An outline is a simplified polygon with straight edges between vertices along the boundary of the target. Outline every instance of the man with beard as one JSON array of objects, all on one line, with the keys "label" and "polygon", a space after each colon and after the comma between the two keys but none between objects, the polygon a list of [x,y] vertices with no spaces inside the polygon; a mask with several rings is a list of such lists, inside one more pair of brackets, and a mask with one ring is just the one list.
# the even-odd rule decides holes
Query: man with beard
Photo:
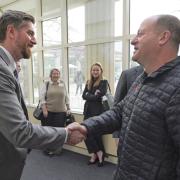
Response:
[{"label": "man with beard", "polygon": [[132,85],[126,97],[115,107],[99,116],[93,117],[88,119],[80,125],[76,123],[71,125],[71,130],[75,129],[88,136],[95,134],[104,134],[111,133],[115,130],[119,130],[121,138],[121,146],[118,147],[118,162],[116,171],[114,174],[114,180],[180,180],[180,117],[180,58],[178,55],[180,40],[180,20],[174,16],[170,15],[156,15],[148,18],[143,21],[136,36],[132,39],[131,43],[134,47],[134,52],[132,58],[144,67],[144,71],[135,81]]},{"label": "man with beard", "polygon": [[69,139],[71,131],[66,128],[43,127],[39,125],[33,125],[29,120],[28,122],[24,112],[27,110],[25,106],[23,108],[21,105],[22,95],[19,84],[17,78],[16,62],[23,58],[28,59],[31,55],[31,48],[36,44],[36,40],[34,36],[34,18],[30,15],[20,11],[13,11],[9,10],[9,11],[4,12],[0,18],[0,176],[2,180],[20,180],[26,157],[27,149],[49,149],[56,150],[61,149],[62,145],[66,142],[70,143],[73,138]]}]

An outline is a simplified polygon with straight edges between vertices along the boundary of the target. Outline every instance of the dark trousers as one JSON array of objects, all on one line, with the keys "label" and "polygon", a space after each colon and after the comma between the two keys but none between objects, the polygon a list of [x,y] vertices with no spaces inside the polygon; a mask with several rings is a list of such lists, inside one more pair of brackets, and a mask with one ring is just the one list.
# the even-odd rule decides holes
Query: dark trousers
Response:
[{"label": "dark trousers", "polygon": [[64,127],[65,122],[66,118],[66,112],[49,112],[48,110],[48,116],[47,118],[43,118],[41,121],[42,126],[46,126],[59,127]]},{"label": "dark trousers", "polygon": [[[88,135],[85,141],[86,146],[89,153],[96,153],[101,150],[102,151],[105,153],[105,151],[102,139],[102,135],[90,135],[89,137]],[[85,116],[84,118],[84,122],[87,118],[88,119],[89,116]]]},{"label": "dark trousers", "polygon": [[90,135],[92,136],[88,136],[85,141],[86,146],[89,153],[96,153],[101,150],[101,151],[105,152],[104,147],[102,140],[102,136],[100,135],[99,137],[98,135],[96,136]]}]

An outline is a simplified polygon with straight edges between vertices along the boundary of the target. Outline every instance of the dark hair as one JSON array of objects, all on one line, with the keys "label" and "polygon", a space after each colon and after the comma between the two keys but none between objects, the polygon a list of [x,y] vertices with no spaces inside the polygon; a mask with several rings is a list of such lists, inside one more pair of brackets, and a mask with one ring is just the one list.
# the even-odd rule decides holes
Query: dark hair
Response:
[{"label": "dark hair", "polygon": [[34,25],[35,21],[35,20],[33,16],[24,12],[20,11],[10,10],[5,11],[1,16],[0,19],[0,42],[3,42],[5,40],[6,36],[7,26],[11,24],[16,28],[18,28],[25,22],[29,21],[33,23]]},{"label": "dark hair", "polygon": [[163,27],[170,31],[172,35],[171,41],[173,42],[178,49],[180,42],[180,20],[176,17],[172,15],[158,15],[157,21],[157,25],[161,27]]}]

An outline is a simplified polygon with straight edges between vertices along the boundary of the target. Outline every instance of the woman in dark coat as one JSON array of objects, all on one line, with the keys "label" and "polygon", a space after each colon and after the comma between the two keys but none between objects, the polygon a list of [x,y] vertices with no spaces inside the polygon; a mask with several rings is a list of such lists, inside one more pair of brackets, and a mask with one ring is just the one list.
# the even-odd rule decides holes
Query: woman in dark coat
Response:
[{"label": "woman in dark coat", "polygon": [[[84,120],[88,119],[87,118],[99,115],[103,112],[102,99],[102,97],[106,94],[108,86],[108,82],[107,80],[103,80],[103,70],[101,64],[97,63],[96,63],[92,65],[90,71],[90,78],[87,82],[82,96],[84,100],[86,100],[84,107]],[[103,166],[105,150],[104,151],[104,146],[102,140],[102,136],[100,135],[94,135],[96,136],[91,136],[86,138],[85,143],[86,145],[89,153],[92,153],[91,159],[89,160],[88,164],[95,164],[97,161],[98,163],[98,167]]]}]

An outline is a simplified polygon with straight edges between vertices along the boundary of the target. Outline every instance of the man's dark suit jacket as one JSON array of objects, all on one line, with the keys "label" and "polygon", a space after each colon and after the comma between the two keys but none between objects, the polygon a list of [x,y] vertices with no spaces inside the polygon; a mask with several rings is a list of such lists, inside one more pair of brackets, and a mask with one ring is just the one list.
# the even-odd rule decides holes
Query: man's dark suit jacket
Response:
[{"label": "man's dark suit jacket", "polygon": [[[141,66],[138,66],[131,68],[122,72],[117,85],[115,94],[114,99],[114,105],[117,105],[123,98],[124,100],[124,98],[128,92],[128,91],[133,83],[136,79],[143,71],[143,67]],[[116,130],[113,134],[114,139],[115,138],[116,138],[120,137],[118,136],[119,132],[117,131]]]}]

